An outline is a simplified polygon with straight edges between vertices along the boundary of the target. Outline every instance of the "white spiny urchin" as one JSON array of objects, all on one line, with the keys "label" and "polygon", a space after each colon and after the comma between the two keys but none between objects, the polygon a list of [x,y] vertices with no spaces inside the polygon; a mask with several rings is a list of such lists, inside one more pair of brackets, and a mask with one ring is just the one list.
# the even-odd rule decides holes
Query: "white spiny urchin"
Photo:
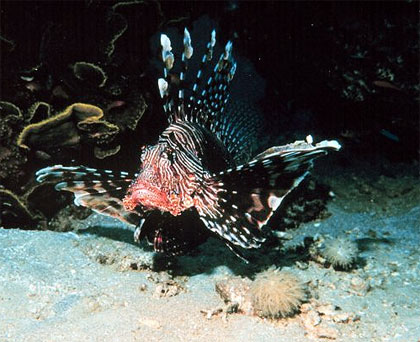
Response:
[{"label": "white spiny urchin", "polygon": [[306,298],[306,289],[303,283],[295,276],[289,273],[281,272],[276,269],[269,269],[259,274],[258,274],[250,289],[252,304],[256,314],[262,317],[275,318],[288,316],[297,311],[301,304]]},{"label": "white spiny urchin", "polygon": [[353,241],[345,237],[337,237],[339,238],[332,239],[325,241],[325,246],[321,253],[324,258],[334,267],[340,267],[344,269],[349,269],[356,259],[358,255],[359,250],[357,244]]}]

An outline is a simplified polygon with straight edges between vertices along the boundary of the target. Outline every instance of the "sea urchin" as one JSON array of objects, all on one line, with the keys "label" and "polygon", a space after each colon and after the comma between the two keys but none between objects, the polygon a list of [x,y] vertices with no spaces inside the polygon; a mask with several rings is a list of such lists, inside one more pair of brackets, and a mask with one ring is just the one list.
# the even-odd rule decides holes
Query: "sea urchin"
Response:
[{"label": "sea urchin", "polygon": [[327,240],[324,248],[322,251],[322,256],[334,267],[339,267],[345,269],[349,269],[354,262],[358,254],[358,249],[357,244],[353,241],[345,237],[338,237],[338,238]]},{"label": "sea urchin", "polygon": [[279,271],[271,268],[257,275],[256,280],[251,284],[250,292],[253,306],[256,314],[262,317],[275,318],[288,316],[292,314],[298,309],[300,305],[306,298],[306,292],[305,287],[301,281],[295,276],[289,273]]}]

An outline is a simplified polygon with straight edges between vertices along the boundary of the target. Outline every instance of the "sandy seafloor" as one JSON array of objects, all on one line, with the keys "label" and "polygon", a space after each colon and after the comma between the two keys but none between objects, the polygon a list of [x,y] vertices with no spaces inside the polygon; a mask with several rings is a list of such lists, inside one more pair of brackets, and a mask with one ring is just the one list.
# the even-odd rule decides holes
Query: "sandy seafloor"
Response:
[{"label": "sandy seafloor", "polygon": [[[235,313],[227,315],[217,314],[208,319],[202,310],[210,310],[223,307],[223,302],[215,290],[215,282],[232,275],[253,276],[258,269],[253,265],[247,265],[237,258],[219,241],[209,240],[195,255],[180,257],[171,262],[155,256],[146,245],[137,246],[132,241],[132,232],[117,221],[95,214],[84,221],[74,222],[75,232],[32,231],[15,229],[0,229],[0,341],[278,341],[383,341],[420,342],[420,206],[418,165],[413,165],[413,172],[397,171],[390,176],[357,172],[336,172],[327,181],[335,195],[327,207],[332,216],[321,221],[310,222],[287,232],[283,249],[257,255],[263,261],[259,268],[263,269],[273,263],[297,275],[308,284],[312,298],[313,312],[297,314],[291,318],[271,320]],[[293,254],[293,246],[299,245],[305,237],[332,237],[346,235],[358,243],[360,254],[356,267],[346,272],[327,267],[312,260],[301,260]]]}]

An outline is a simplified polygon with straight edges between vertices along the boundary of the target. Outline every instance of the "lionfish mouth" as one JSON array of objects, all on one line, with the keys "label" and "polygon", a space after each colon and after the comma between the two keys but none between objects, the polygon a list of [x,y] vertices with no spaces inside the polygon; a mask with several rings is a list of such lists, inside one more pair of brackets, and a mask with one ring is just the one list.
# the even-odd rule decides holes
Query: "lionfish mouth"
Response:
[{"label": "lionfish mouth", "polygon": [[146,186],[145,184],[137,183],[130,188],[127,194],[123,200],[124,208],[129,211],[133,211],[137,206],[141,206],[144,210],[150,210],[157,209],[163,211],[168,211],[175,215],[179,214],[177,210],[174,210],[173,205],[165,192],[158,188],[154,187],[149,184]]}]

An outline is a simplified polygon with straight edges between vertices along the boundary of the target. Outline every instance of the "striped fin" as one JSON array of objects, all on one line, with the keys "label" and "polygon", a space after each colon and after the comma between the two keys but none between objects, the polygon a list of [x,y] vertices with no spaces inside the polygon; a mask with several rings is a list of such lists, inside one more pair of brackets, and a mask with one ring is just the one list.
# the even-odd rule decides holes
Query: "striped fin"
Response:
[{"label": "striped fin", "polygon": [[[219,136],[219,128],[217,124],[221,115],[222,116],[229,98],[229,85],[233,78],[236,70],[236,63],[233,58],[232,51],[232,42],[228,41],[223,52],[220,57],[213,71],[208,78],[204,87],[200,90],[196,82],[192,89],[197,88],[190,98],[190,102],[187,107],[191,112],[191,120],[206,127]],[[204,69],[200,69],[198,74],[204,73]],[[207,58],[208,52],[203,56],[203,60]],[[206,67],[208,63],[203,63],[202,68]],[[213,36],[209,45],[213,43]],[[214,41],[215,44],[215,36]]]},{"label": "striped fin", "polygon": [[193,53],[193,49],[191,41],[191,39],[189,31],[185,27],[184,32],[184,36],[183,40],[184,48],[181,59],[182,63],[182,70],[180,74],[180,87],[178,95],[179,101],[178,108],[177,108],[179,113],[180,112],[184,110],[183,106],[185,89],[184,88],[185,82],[185,78],[188,68],[188,60],[192,57]]},{"label": "striped fin", "polygon": [[166,114],[173,113],[173,107],[174,105],[173,100],[169,95],[169,72],[172,68],[175,60],[174,56],[172,52],[171,42],[168,36],[163,33],[160,38],[160,41],[162,49],[162,60],[164,64],[164,77],[158,80],[158,84],[160,95],[164,101],[163,108]]},{"label": "striped fin", "polygon": [[188,68],[188,60],[193,56],[193,49],[189,31],[185,27],[183,42],[184,48],[181,59],[181,71],[178,76],[179,78],[177,85],[170,72],[174,65],[175,59],[172,49],[170,38],[166,35],[162,33],[160,40],[162,52],[162,60],[164,64],[164,77],[158,80],[158,85],[161,98],[164,100],[163,109],[168,115],[169,122],[172,123],[180,119],[184,119],[184,102],[185,82],[185,78]]},{"label": "striped fin", "polygon": [[[192,87],[192,93],[190,97],[189,110],[193,109],[192,108],[192,104],[197,104],[197,99],[199,98],[198,91],[201,85],[202,80],[203,72],[207,67],[207,63],[211,61],[213,57],[214,49],[216,42],[216,31],[213,29],[211,33],[211,37],[210,40],[207,44],[207,49],[201,60],[200,66],[197,72],[196,77],[194,83]],[[197,122],[197,117],[194,121],[192,117],[189,120]]]},{"label": "striped fin", "polygon": [[[206,72],[213,55],[216,42],[216,35],[215,30],[212,31],[206,50],[202,58],[201,63],[194,82],[191,89],[186,88],[187,84],[188,59],[192,56],[193,48],[189,32],[185,27],[184,34],[184,49],[181,60],[182,63],[179,75],[170,74],[175,62],[175,58],[172,52],[171,42],[168,36],[164,34],[161,35],[162,58],[164,65],[164,76],[158,80],[159,93],[163,100],[163,109],[167,113],[169,122],[172,123],[178,120],[182,120],[197,123],[212,130],[215,134],[217,130],[216,122],[219,115],[223,112],[228,99],[228,86],[234,76],[236,69],[236,63],[233,58],[232,53],[232,41],[227,43],[217,63],[205,84],[201,87],[202,77]],[[188,89],[189,97],[185,94]]]},{"label": "striped fin", "polygon": [[295,188],[296,188],[308,173],[314,159],[326,154],[328,150],[336,149],[335,141],[328,144],[324,142],[315,146],[308,144],[302,144],[296,149],[271,148],[254,159],[247,163],[219,173],[213,176],[214,185],[217,189],[217,203],[211,212],[199,208],[199,214],[206,227],[231,243],[246,248],[258,248],[264,240],[261,229],[267,222],[286,196]]},{"label": "striped fin", "polygon": [[75,166],[67,167],[60,165],[56,165],[38,170],[36,174],[38,182],[48,182],[57,183],[55,187],[59,191],[63,190],[71,192],[75,194],[74,203],[79,206],[83,206],[91,209],[98,213],[113,217],[129,224],[137,225],[141,219],[142,213],[135,211],[125,211],[122,200],[128,187],[136,175],[125,172],[116,172],[109,170],[99,170],[82,166]]},{"label": "striped fin", "polygon": [[250,160],[253,155],[254,150],[258,148],[259,142],[258,138],[263,128],[263,119],[259,114],[255,106],[247,102],[241,101],[230,101],[227,105],[225,114],[218,117],[214,130],[217,130],[217,135],[234,159],[236,164],[240,164]]}]

